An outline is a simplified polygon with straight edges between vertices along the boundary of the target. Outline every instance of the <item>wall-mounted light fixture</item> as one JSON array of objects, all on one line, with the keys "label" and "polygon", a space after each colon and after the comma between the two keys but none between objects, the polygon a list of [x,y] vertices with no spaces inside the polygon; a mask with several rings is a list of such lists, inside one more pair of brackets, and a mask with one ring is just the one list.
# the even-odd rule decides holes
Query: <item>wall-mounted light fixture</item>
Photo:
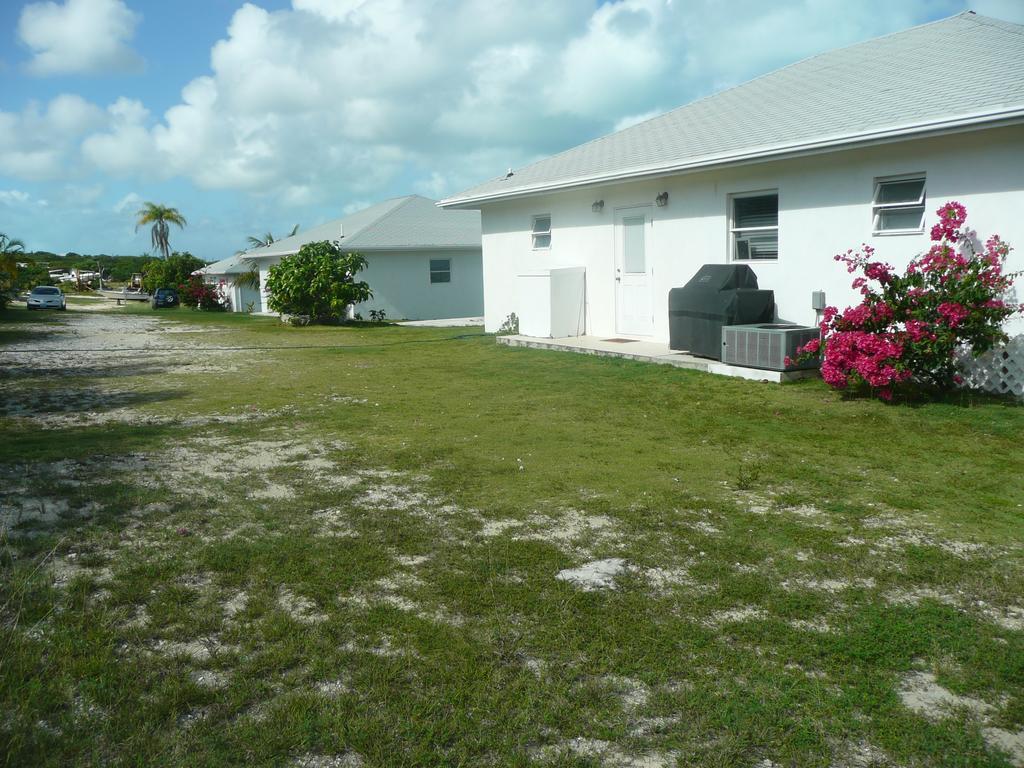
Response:
[{"label": "wall-mounted light fixture", "polygon": [[592,210],[594,213],[598,213],[602,212],[604,207],[604,203],[603,199],[596,201],[592,204]]},{"label": "wall-mounted light fixture", "polygon": [[661,193],[656,196],[655,202],[658,207],[665,207],[668,202],[668,195],[667,191]]}]

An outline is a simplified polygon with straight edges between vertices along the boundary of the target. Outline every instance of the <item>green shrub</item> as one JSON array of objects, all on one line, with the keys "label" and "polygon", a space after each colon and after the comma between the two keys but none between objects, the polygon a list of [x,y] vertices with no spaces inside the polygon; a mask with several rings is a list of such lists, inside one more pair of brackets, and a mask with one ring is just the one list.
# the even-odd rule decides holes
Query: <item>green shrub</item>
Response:
[{"label": "green shrub", "polygon": [[155,290],[162,287],[178,287],[188,285],[193,272],[205,266],[206,263],[187,252],[175,252],[166,259],[153,259],[146,263],[143,268],[142,288],[147,292],[151,293]]},{"label": "green shrub", "polygon": [[320,241],[303,245],[297,254],[285,258],[278,264],[270,268],[266,287],[269,294],[268,306],[274,311],[286,315],[309,318],[311,322],[320,323],[337,322],[343,318],[348,307],[372,298],[372,291],[367,283],[354,280],[357,273],[366,267],[366,259],[358,253],[345,253],[338,242]]}]

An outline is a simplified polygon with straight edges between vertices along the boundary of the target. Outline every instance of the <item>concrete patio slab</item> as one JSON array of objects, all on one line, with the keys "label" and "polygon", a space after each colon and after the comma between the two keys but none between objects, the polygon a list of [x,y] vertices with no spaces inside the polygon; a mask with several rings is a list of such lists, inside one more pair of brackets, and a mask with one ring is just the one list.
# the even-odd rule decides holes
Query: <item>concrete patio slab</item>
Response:
[{"label": "concrete patio slab", "polygon": [[784,372],[735,366],[669,349],[668,344],[624,337],[605,338],[594,336],[583,336],[552,339],[513,335],[495,337],[500,345],[571,352],[601,356],[615,357],[672,366],[750,380],[781,383],[818,376],[817,370]]},{"label": "concrete patio slab", "polygon": [[451,327],[484,326],[484,317],[464,317],[462,318],[455,318],[428,320],[402,321],[397,325],[415,327]]}]

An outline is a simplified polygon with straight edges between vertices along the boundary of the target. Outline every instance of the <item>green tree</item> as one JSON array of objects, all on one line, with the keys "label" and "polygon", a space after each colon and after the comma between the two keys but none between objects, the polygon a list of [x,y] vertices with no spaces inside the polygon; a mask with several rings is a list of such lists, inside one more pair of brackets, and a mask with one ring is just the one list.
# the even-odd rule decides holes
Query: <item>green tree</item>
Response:
[{"label": "green tree", "polygon": [[26,291],[40,285],[47,285],[52,284],[48,270],[43,266],[35,261],[30,259],[26,259],[24,268],[19,266],[14,286],[19,291]]},{"label": "green tree", "polygon": [[170,256],[169,225],[173,224],[183,229],[187,222],[183,215],[175,208],[170,207],[150,202],[145,202],[143,208],[137,212],[136,231],[142,226],[152,224],[151,233],[152,247],[166,259]]},{"label": "green tree", "polygon": [[162,287],[173,287],[182,290],[190,283],[190,279],[193,272],[204,267],[206,263],[187,252],[180,253],[176,252],[164,259],[153,259],[145,263],[142,270],[143,275],[142,286],[145,291],[150,292]]},{"label": "green tree", "polygon": [[368,283],[355,280],[357,273],[366,267],[366,259],[358,253],[345,253],[338,242],[320,241],[303,245],[297,254],[285,258],[278,264],[270,268],[267,289],[270,294],[268,305],[272,310],[283,314],[309,317],[314,323],[329,323],[342,319],[348,306],[368,300],[373,295]]},{"label": "green tree", "polygon": [[0,309],[5,308],[10,298],[12,289],[15,285],[18,274],[18,259],[25,252],[24,243],[20,240],[8,237],[5,233],[0,233]]}]

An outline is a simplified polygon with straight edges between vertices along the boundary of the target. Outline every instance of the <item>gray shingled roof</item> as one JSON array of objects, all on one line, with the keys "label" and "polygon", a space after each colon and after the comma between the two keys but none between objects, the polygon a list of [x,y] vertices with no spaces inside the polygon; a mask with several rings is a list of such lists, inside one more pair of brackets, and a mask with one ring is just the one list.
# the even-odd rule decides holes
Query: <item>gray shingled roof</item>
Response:
[{"label": "gray shingled roof", "polygon": [[517,170],[511,177],[491,180],[442,201],[441,206],[471,206],[486,201],[622,179],[661,175],[871,141],[889,137],[941,132],[959,126],[1024,121],[1024,26],[967,13],[818,55]]},{"label": "gray shingled roof", "polygon": [[245,258],[254,259],[284,256],[295,253],[306,243],[327,240],[339,240],[346,251],[362,252],[406,250],[481,248],[481,219],[478,211],[448,211],[439,209],[435,201],[416,195],[412,195],[385,201],[340,219],[326,223],[275,242],[266,247],[254,249],[245,254]]}]

